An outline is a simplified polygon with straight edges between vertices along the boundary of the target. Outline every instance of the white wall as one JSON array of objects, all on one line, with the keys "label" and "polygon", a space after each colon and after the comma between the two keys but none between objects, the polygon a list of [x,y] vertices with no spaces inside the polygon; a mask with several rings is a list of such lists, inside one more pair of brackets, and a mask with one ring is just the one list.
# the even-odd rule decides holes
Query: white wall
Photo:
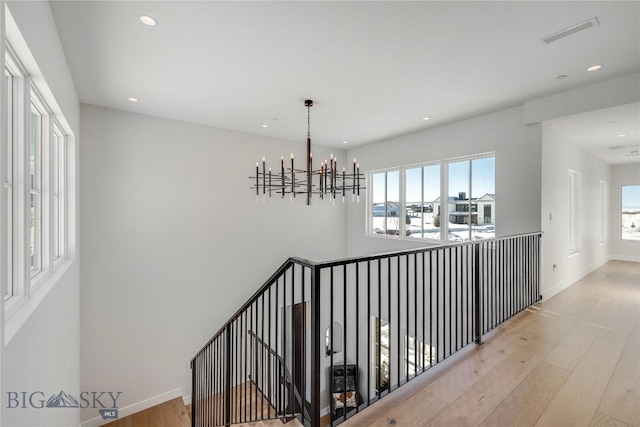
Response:
[{"label": "white wall", "polygon": [[[6,409],[6,392],[11,391],[42,391],[47,393],[46,397],[61,390],[74,394],[80,392],[79,365],[79,265],[77,256],[75,260],[22,326],[2,350],[2,393],[3,399],[2,426],[63,426],[78,425],[80,419],[78,410],[50,409]],[[29,72],[37,80],[45,82],[52,92],[44,94],[48,103],[52,103],[51,95],[57,101],[54,107],[63,113],[72,132],[78,136],[79,104],[48,2],[6,2],[14,22],[8,24],[7,33],[23,60],[27,52],[34,57],[24,64]],[[77,184],[75,173],[69,178]],[[76,230],[71,230],[71,239],[75,238]],[[18,43],[17,35],[24,40]]]},{"label": "white wall", "polygon": [[621,185],[640,185],[640,164],[636,163],[634,164],[611,166],[611,183],[609,189],[610,211],[609,210],[610,226],[610,258],[615,259],[640,262],[640,241],[621,240]]},{"label": "white wall", "polygon": [[[314,200],[309,208],[301,199],[294,205],[280,200],[257,202],[248,177],[255,172],[255,162],[266,155],[268,163],[277,167],[281,155],[292,153],[302,160],[306,146],[304,141],[292,142],[90,106],[81,105],[81,188],[83,193],[81,239],[83,250],[81,304],[81,369],[82,387],[122,391],[122,407],[136,404],[135,410],[151,404],[139,402],[169,392],[191,395],[190,359],[221,326],[289,256],[320,260],[345,256],[345,207],[340,204],[333,206]],[[329,152],[316,146],[317,158],[328,157]],[[92,414],[85,413],[82,419],[89,420]]]},{"label": "white wall", "polygon": [[[496,235],[501,236],[540,231],[540,205],[541,189],[540,185],[541,163],[541,124],[523,125],[523,107],[519,106],[378,143],[348,150],[348,158],[356,157],[365,171],[446,159],[494,151],[496,158],[496,211],[500,213],[496,223]],[[418,239],[414,242],[383,237],[366,237],[366,202],[349,206],[347,224],[349,256],[354,256],[384,251],[427,246]]]},{"label": "white wall", "polygon": [[[546,125],[543,128],[542,161],[542,229],[544,233],[542,240],[541,279],[541,290],[543,297],[547,298],[567,287],[608,260],[610,242],[600,244],[600,181],[610,182],[609,165],[581,148]],[[578,217],[579,253],[569,256],[569,188],[568,179],[569,169],[579,172],[580,178],[578,192],[579,202]]]}]

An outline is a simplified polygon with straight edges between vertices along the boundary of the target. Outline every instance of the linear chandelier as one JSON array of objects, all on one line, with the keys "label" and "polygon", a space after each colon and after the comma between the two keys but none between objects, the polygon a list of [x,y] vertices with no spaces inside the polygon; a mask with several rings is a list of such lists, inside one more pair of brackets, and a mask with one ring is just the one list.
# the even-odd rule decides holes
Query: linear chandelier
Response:
[{"label": "linear chandelier", "polygon": [[297,196],[306,197],[306,204],[310,206],[312,195],[318,195],[321,200],[329,200],[333,202],[340,196],[344,202],[347,195],[351,194],[352,200],[359,202],[360,190],[364,189],[364,175],[360,173],[360,167],[354,158],[352,171],[347,172],[346,167],[339,171],[337,158],[332,155],[329,160],[325,159],[317,170],[313,170],[313,156],[311,150],[310,123],[310,111],[313,101],[308,99],[304,101],[307,108],[307,122],[308,126],[307,139],[306,169],[296,169],[294,165],[294,156],[292,152],[289,167],[285,167],[284,157],[281,157],[280,165],[276,172],[266,166],[266,158],[263,156],[261,168],[259,162],[256,162],[255,176],[251,176],[254,185],[249,188],[255,190],[256,197],[262,196],[286,198],[287,194],[292,202]]}]

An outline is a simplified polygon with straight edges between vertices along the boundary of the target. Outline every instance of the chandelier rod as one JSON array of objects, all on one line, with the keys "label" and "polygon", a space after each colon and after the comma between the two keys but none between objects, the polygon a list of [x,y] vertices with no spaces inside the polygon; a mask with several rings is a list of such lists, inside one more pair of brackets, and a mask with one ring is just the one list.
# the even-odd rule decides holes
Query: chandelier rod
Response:
[{"label": "chandelier rod", "polygon": [[[307,183],[312,184],[312,175],[313,171],[312,162],[311,141],[310,132],[310,109],[313,105],[313,101],[309,99],[305,100],[305,105],[308,111],[308,121],[307,144]],[[308,184],[307,191],[307,205],[310,205],[311,199],[312,186]]]}]

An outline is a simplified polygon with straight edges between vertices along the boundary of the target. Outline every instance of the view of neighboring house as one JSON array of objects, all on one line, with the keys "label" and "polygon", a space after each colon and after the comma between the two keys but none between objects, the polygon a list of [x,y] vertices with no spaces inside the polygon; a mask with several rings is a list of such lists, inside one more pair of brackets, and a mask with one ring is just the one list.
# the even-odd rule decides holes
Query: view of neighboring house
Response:
[{"label": "view of neighboring house", "polygon": [[[448,200],[448,207],[449,223],[454,224],[462,224],[489,225],[495,223],[495,194],[486,194],[479,198],[467,198],[466,192],[460,192],[457,197],[450,196]],[[433,203],[433,209],[436,214],[441,214],[440,198],[438,197]]]}]

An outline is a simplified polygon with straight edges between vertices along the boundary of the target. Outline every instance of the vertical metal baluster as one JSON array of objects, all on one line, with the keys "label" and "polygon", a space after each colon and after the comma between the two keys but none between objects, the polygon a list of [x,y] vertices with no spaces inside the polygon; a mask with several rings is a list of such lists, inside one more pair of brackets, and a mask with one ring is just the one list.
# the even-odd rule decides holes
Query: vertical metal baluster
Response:
[{"label": "vertical metal baluster", "polygon": [[301,340],[303,348],[302,354],[303,352],[304,359],[300,361],[301,365],[302,379],[302,390],[299,390],[302,403],[302,413],[303,425],[305,420],[305,413],[307,398],[306,389],[307,367],[307,355],[308,355],[306,343],[306,336],[307,332],[306,321],[307,316],[306,311],[306,273],[307,267],[301,266],[301,285],[302,289],[301,293],[302,309],[302,325],[304,326],[303,333]]},{"label": "vertical metal baluster", "polygon": [[214,398],[213,412],[213,416],[217,425],[221,425],[222,422],[220,406],[224,403],[224,396],[221,392],[219,385],[220,384],[219,377],[219,346],[220,336],[215,341],[215,346],[214,350],[211,355],[212,358],[211,363],[214,363],[213,368],[215,373],[214,378],[214,384],[212,384],[212,388],[210,396]]},{"label": "vertical metal baluster", "polygon": [[452,319],[453,301],[452,284],[453,280],[452,273],[452,252],[450,246],[447,250],[447,254],[446,261],[448,265],[448,283],[449,287],[448,291],[449,305],[449,310],[448,315],[449,318],[448,327],[449,355],[453,354],[452,349]]},{"label": "vertical metal baluster", "polygon": [[406,373],[406,380],[408,383],[409,377],[409,338],[410,334],[409,313],[410,309],[409,304],[409,285],[410,279],[409,270],[409,255],[405,255],[405,315],[406,337],[402,337],[403,341],[403,354],[406,354],[406,361],[405,365]]},{"label": "vertical metal baluster", "polygon": [[198,401],[197,386],[197,374],[196,370],[197,362],[197,357],[191,361],[190,365],[191,369],[191,394],[192,398],[191,411],[191,420],[193,420],[193,424],[196,425],[198,424],[195,414],[195,409]]},{"label": "vertical metal baluster", "polygon": [[287,326],[287,314],[286,295],[287,291],[286,276],[286,270],[283,274],[283,305],[282,303],[283,311],[282,310],[283,317],[282,344],[283,384],[284,382],[283,397],[283,406],[285,410],[285,415],[290,415],[287,413],[287,409],[290,409],[291,402],[288,396],[288,383],[289,379],[287,375],[288,370],[287,365],[287,335],[288,331]]},{"label": "vertical metal baluster", "polygon": [[[422,323],[422,371],[424,372],[427,368],[427,362],[426,358],[427,350],[427,275],[427,269],[425,265],[426,254],[423,250],[420,254],[422,255]],[[431,347],[431,343],[429,341],[429,347]]]},{"label": "vertical metal baluster", "polygon": [[[366,317],[367,325],[367,340],[369,341],[372,339],[371,328],[371,264],[369,259],[367,262],[367,318]],[[371,378],[371,371],[368,367],[371,362],[371,345],[367,345],[367,355],[365,367],[366,365],[367,367],[366,371],[367,375],[367,386],[366,390],[367,396],[367,406],[371,404],[371,386],[370,382]]]},{"label": "vertical metal baluster", "polygon": [[233,370],[232,392],[233,400],[233,404],[232,423],[237,423],[238,419],[239,403],[240,401],[237,395],[236,383],[238,384],[238,332],[238,321],[237,319],[233,321],[232,336],[232,340],[233,344],[232,348]]},{"label": "vertical metal baluster", "polygon": [[230,366],[232,359],[231,348],[232,350],[232,326],[230,322],[226,327],[225,340],[225,360],[226,370],[224,378],[225,398],[225,406],[224,410],[225,416],[225,425],[229,426],[231,423],[231,398],[231,373],[233,368]]},{"label": "vertical metal baluster", "polygon": [[265,360],[265,329],[264,331],[265,321],[264,317],[265,313],[265,298],[263,293],[260,297],[261,308],[259,309],[260,313],[260,341],[261,345],[259,346],[260,352],[260,382],[261,386],[260,388],[261,414],[261,418],[264,419],[264,414],[265,384],[265,369],[264,369],[266,365]]},{"label": "vertical metal baluster", "polygon": [[435,305],[436,323],[435,321],[436,329],[436,364],[440,361],[441,346],[441,342],[440,325],[439,326],[440,318],[439,308],[440,306],[440,296],[439,298],[440,290],[439,256],[440,250],[436,248],[435,253],[435,270],[436,298]]},{"label": "vertical metal baluster", "polygon": [[[391,263],[392,257],[386,258],[387,264],[387,270],[388,303],[388,317],[389,339],[389,380],[387,392],[391,392],[391,375],[392,371],[391,360],[391,326],[392,320],[391,303],[392,299],[391,292]],[[380,325],[379,330],[381,330],[381,320]]]},{"label": "vertical metal baluster", "polygon": [[215,399],[214,403],[215,405],[215,409],[216,425],[221,425],[223,421],[223,416],[222,407],[224,404],[224,394],[220,387],[220,367],[222,366],[222,362],[220,359],[220,341],[223,339],[221,334],[216,341],[216,346],[214,351],[211,356],[212,356],[211,363],[216,363],[213,367],[213,371],[215,372],[215,379],[216,381],[212,391],[214,392],[213,396]]},{"label": "vertical metal baluster", "polygon": [[396,258],[397,272],[397,280],[396,284],[397,294],[397,318],[396,329],[397,333],[396,337],[397,359],[397,387],[399,387],[401,383],[401,368],[402,364],[401,359],[402,350],[401,339],[401,305],[400,284],[401,280],[400,275],[400,258],[399,254]]},{"label": "vertical metal baluster", "polygon": [[344,411],[344,418],[346,421],[348,412],[347,410],[346,399],[347,370],[347,361],[348,337],[349,333],[348,329],[347,312],[347,266],[346,263],[343,267],[343,332],[343,358],[344,380],[343,384],[345,385],[343,397],[343,401],[345,402]]},{"label": "vertical metal baluster", "polygon": [[240,318],[241,326],[241,352],[243,359],[243,373],[242,375],[243,387],[241,387],[242,392],[241,405],[241,422],[246,422],[246,411],[247,407],[246,403],[247,393],[247,385],[248,381],[247,370],[247,337],[246,312],[246,308],[241,314]]},{"label": "vertical metal baluster", "polygon": [[[334,269],[333,265],[330,269],[330,327],[330,347],[329,351],[330,355],[330,381],[333,381],[334,357],[335,344],[334,317]],[[332,412],[331,417],[331,421],[334,422],[334,415]],[[333,384],[330,385],[330,390],[332,390]]]},{"label": "vertical metal baluster", "polygon": [[275,379],[276,388],[275,390],[276,394],[275,398],[276,402],[276,417],[281,418],[283,414],[282,401],[282,388],[283,384],[282,379],[282,364],[280,358],[279,352],[278,352],[281,333],[279,319],[280,312],[279,307],[279,297],[280,279],[278,278],[275,283],[274,307],[275,329],[274,328],[275,338],[274,348],[276,368],[275,369],[276,381]]},{"label": "vertical metal baluster", "polygon": [[[414,281],[414,376],[417,376],[418,372],[418,365],[417,361],[418,351],[418,332],[417,328],[418,310],[417,306],[418,302],[418,287],[417,282],[418,278],[417,267],[417,253],[414,253],[414,275],[413,273]],[[424,336],[423,339],[424,342]]]},{"label": "vertical metal baluster", "polygon": [[311,295],[311,307],[312,312],[311,319],[311,352],[313,360],[313,365],[311,371],[311,394],[310,398],[311,408],[311,414],[310,425],[316,427],[320,426],[320,384],[321,366],[320,341],[321,337],[320,314],[321,295],[320,290],[320,269],[314,266],[312,270]]},{"label": "vertical metal baluster", "polygon": [[467,246],[461,247],[460,254],[460,302],[459,300],[460,308],[460,338],[461,346],[464,347],[468,343],[467,338],[468,333],[466,317],[468,306],[468,299],[466,269],[466,260]]},{"label": "vertical metal baluster", "polygon": [[297,400],[295,395],[296,383],[295,375],[297,362],[295,356],[296,352],[295,347],[295,338],[297,322],[295,310],[295,264],[293,264],[291,268],[291,342],[291,375],[290,400],[293,404],[292,407],[293,411],[292,414],[295,415],[296,403]]},{"label": "vertical metal baluster", "polygon": [[491,269],[492,277],[492,291],[493,295],[492,310],[492,323],[495,327],[497,324],[499,300],[499,278],[498,274],[499,268],[498,262],[499,263],[498,253],[499,249],[499,240],[494,240],[492,248],[491,261],[492,265]]},{"label": "vertical metal baluster", "polygon": [[[382,260],[378,258],[378,320],[376,334],[377,334],[376,338],[378,343],[377,353],[377,365],[378,369],[376,373],[376,389],[380,382],[381,374],[380,376],[381,359],[380,355],[381,351],[380,340],[380,328],[382,316],[382,307],[381,302],[382,298],[381,293],[381,280],[382,282],[381,266]],[[387,299],[390,305],[390,293]],[[382,392],[378,391],[378,398],[381,393]]]},{"label": "vertical metal baluster", "polygon": [[455,259],[455,269],[454,271],[455,281],[453,276],[452,278],[453,286],[453,297],[452,299],[454,304],[453,317],[454,320],[453,325],[453,351],[452,353],[458,350],[458,317],[459,313],[458,304],[458,298],[459,272],[459,259],[458,252],[460,248],[459,246],[456,246],[453,251],[453,255]]},{"label": "vertical metal baluster", "polygon": [[[257,350],[257,339],[256,341],[257,333],[257,313],[254,312],[254,303],[250,304],[251,322],[251,380],[252,382],[251,389],[253,396],[249,399],[250,405],[249,409],[251,420],[256,420],[258,411],[257,408],[257,362],[256,358]],[[255,414],[253,408],[255,402]]]},{"label": "vertical metal baluster", "polygon": [[272,418],[271,411],[272,411],[273,403],[272,386],[273,382],[272,375],[272,347],[271,328],[272,313],[271,309],[272,305],[271,294],[273,285],[270,285],[268,289],[268,308],[267,317],[268,321],[267,334],[267,342],[266,347],[268,364],[267,371],[268,409],[268,418]]},{"label": "vertical metal baluster", "polygon": [[475,244],[474,247],[474,306],[475,304],[474,312],[475,324],[474,328],[475,332],[475,341],[477,345],[482,343],[481,339],[482,331],[481,320],[482,316],[481,309],[482,306],[480,288],[480,249],[479,244]]},{"label": "vertical metal baluster", "polygon": [[[360,330],[359,321],[360,314],[359,316],[360,299],[359,297],[360,293],[359,270],[359,264],[357,262],[353,264],[355,268],[355,289],[356,293],[355,295],[356,319],[355,331],[356,335],[356,354],[355,359],[356,369],[356,373],[359,373],[360,366],[359,351],[359,346],[360,342],[359,335]],[[356,413],[359,412],[359,408],[360,406],[356,400]],[[358,384],[356,384],[356,388],[358,388]]]},{"label": "vertical metal baluster", "polygon": [[508,275],[509,271],[508,260],[508,241],[503,239],[502,244],[502,256],[501,263],[503,268],[502,277],[503,306],[502,310],[501,323],[506,319],[506,314],[508,311]]}]

